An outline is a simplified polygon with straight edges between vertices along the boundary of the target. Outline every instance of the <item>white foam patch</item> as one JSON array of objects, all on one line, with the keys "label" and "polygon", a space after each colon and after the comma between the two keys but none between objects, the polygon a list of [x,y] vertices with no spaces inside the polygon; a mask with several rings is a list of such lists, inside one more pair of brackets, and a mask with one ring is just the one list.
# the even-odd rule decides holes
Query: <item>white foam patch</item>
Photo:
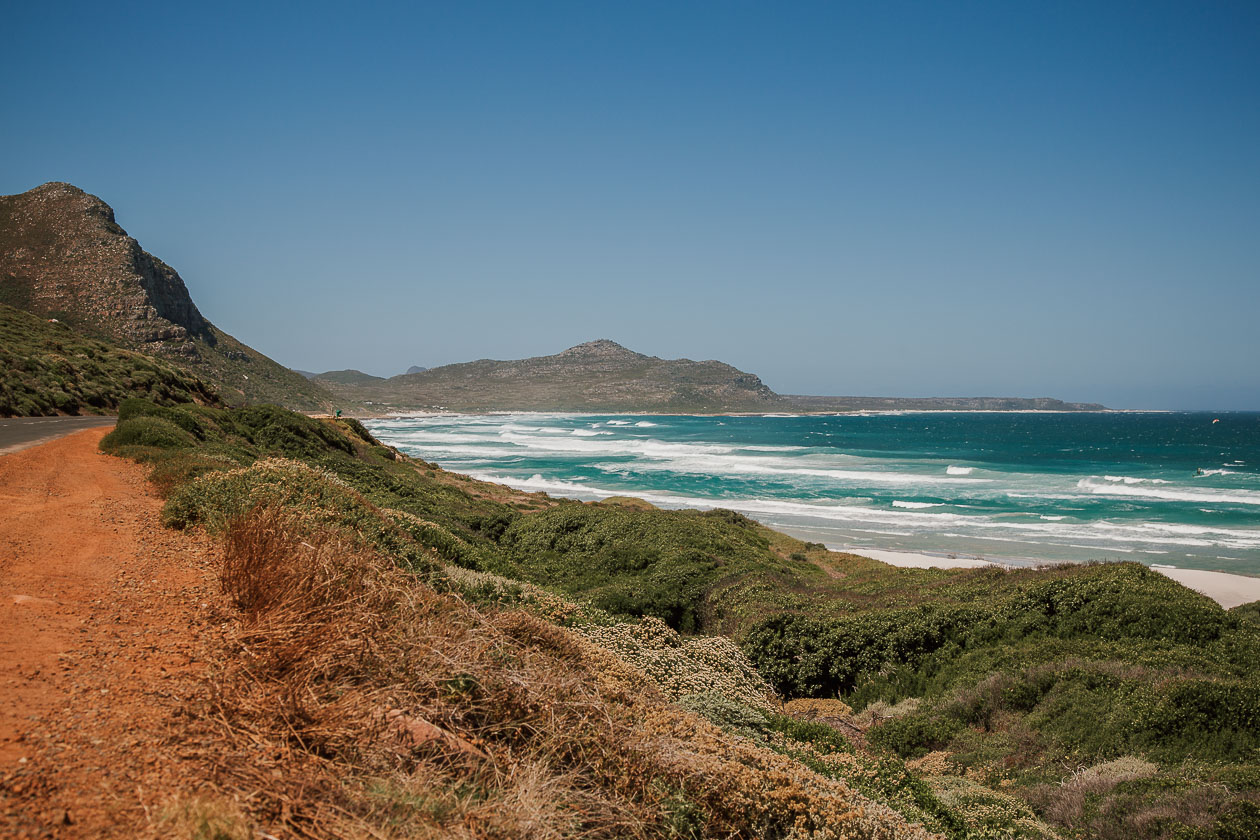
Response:
[{"label": "white foam patch", "polygon": [[947,467],[946,472],[949,475],[968,475],[972,473],[974,469],[973,467],[968,467],[951,465]]},{"label": "white foam patch", "polygon": [[658,424],[648,421],[640,421],[635,423],[634,422],[634,426],[643,428],[650,427],[654,427],[658,425]]},{"label": "white foam patch", "polygon": [[585,429],[575,429],[570,433],[574,436],[585,437],[591,437],[611,435],[614,433],[606,431],[597,431]]},{"label": "white foam patch", "polygon": [[943,503],[929,503],[908,501],[898,500],[894,500],[891,506],[906,509],[923,509],[942,506]]},{"label": "white foam patch", "polygon": [[1260,505],[1260,492],[1241,490],[1183,490],[1129,485],[1099,484],[1094,479],[1086,478],[1078,481],[1077,487],[1095,495],[1105,495],[1144,499],[1153,499],[1177,502],[1194,502],[1228,504]]},{"label": "white foam patch", "polygon": [[769,452],[783,452],[806,451],[809,447],[799,446],[791,446],[785,445],[781,446],[771,445],[739,445],[737,448],[743,451]]}]

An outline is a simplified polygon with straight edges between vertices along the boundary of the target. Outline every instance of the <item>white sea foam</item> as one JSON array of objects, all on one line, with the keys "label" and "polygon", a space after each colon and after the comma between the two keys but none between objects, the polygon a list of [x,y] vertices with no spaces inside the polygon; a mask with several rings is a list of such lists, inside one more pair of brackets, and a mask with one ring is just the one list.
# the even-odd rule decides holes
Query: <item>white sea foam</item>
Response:
[{"label": "white sea foam", "polygon": [[572,435],[582,437],[591,437],[611,435],[614,433],[606,431],[599,431],[584,429],[576,429],[571,432]]},{"label": "white sea foam", "polygon": [[1196,477],[1205,477],[1217,475],[1232,475],[1236,474],[1235,471],[1226,469],[1211,469],[1207,470],[1204,470],[1196,474]]},{"label": "white sea foam", "polygon": [[658,425],[658,424],[648,421],[641,421],[634,423],[634,426],[639,427],[654,427]]},{"label": "white sea foam", "polygon": [[805,451],[810,447],[798,446],[755,445],[739,445],[739,449],[745,451],[770,452],[784,452]]},{"label": "white sea foam", "polygon": [[632,421],[624,420],[608,420],[605,425],[616,426],[627,426],[632,424]]},{"label": "white sea foam", "polygon": [[1086,478],[1078,481],[1077,487],[1095,495],[1106,495],[1180,502],[1195,502],[1229,504],[1260,505],[1260,492],[1241,490],[1208,490],[1204,489],[1191,491],[1127,485],[1099,484],[1094,479]]},{"label": "white sea foam", "polygon": [[897,500],[893,500],[891,506],[906,509],[923,509],[942,506],[944,503],[929,503]]},{"label": "white sea foam", "polygon": [[950,475],[968,475],[972,473],[974,469],[973,467],[956,466],[952,465],[947,467],[946,473]]},{"label": "white sea foam", "polygon": [[1067,517],[1060,515],[1041,515],[1040,518],[1045,521],[1051,521],[1051,522],[1064,520]]},{"label": "white sea foam", "polygon": [[424,444],[475,443],[483,443],[496,441],[496,437],[474,434],[424,430],[400,432],[388,436],[393,445]]}]

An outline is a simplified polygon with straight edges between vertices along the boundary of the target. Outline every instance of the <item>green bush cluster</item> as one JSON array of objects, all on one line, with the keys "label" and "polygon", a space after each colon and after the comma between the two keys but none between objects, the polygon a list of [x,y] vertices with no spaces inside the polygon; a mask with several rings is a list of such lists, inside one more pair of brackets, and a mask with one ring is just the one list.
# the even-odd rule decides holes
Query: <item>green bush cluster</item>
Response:
[{"label": "green bush cluster", "polygon": [[1055,649],[1054,642],[1105,640],[1158,651],[1165,662],[1168,647],[1183,647],[1194,656],[1239,630],[1239,619],[1203,597],[1135,563],[1081,568],[1074,576],[1029,585],[970,604],[928,604],[904,609],[874,610],[834,619],[780,613],[753,626],[742,640],[746,651],[775,687],[789,696],[829,696],[854,692],[862,682],[868,692],[874,683],[903,692],[921,690],[942,682],[937,675],[960,674],[964,665],[985,674],[994,669],[998,654],[1009,654],[1034,639]]},{"label": "green bush cluster", "polygon": [[551,509],[514,519],[498,539],[504,561],[503,573],[554,586],[586,598],[610,613],[629,616],[653,616],[686,633],[713,630],[719,605],[709,596],[720,581],[751,572],[777,571],[784,564],[772,555],[764,529],[737,513],[722,510],[704,512],[630,508],[622,506],[563,503]]},{"label": "green bush cluster", "polygon": [[103,414],[115,411],[124,400],[137,395],[164,405],[198,402],[216,404],[220,401],[211,388],[197,378],[164,361],[77,334],[64,324],[54,323],[0,303],[0,416],[41,416],[61,414]]}]

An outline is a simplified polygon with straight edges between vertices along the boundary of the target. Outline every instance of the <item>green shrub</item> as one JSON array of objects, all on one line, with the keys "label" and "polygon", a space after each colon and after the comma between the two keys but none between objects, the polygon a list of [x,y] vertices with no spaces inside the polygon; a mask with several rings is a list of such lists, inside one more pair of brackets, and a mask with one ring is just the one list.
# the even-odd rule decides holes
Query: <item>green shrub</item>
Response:
[{"label": "green shrub", "polygon": [[148,416],[134,416],[130,419],[120,421],[111,432],[102,439],[100,446],[107,452],[126,446],[166,449],[189,448],[195,443],[195,437],[169,420],[160,417]]},{"label": "green shrub", "polygon": [[123,401],[118,410],[119,423],[138,417],[150,417],[159,418],[178,426],[199,440],[206,440],[207,432],[202,422],[183,407],[162,406],[141,398],[132,397]]},{"label": "green shrub", "polygon": [[870,742],[890,750],[903,758],[914,758],[946,746],[963,724],[956,721],[920,714],[914,714],[886,721],[868,731],[866,736]]},{"label": "green shrub", "polygon": [[677,701],[679,706],[704,718],[725,730],[750,737],[761,736],[767,729],[767,716],[765,712],[751,707],[732,699],[721,693],[709,691],[681,696]]}]

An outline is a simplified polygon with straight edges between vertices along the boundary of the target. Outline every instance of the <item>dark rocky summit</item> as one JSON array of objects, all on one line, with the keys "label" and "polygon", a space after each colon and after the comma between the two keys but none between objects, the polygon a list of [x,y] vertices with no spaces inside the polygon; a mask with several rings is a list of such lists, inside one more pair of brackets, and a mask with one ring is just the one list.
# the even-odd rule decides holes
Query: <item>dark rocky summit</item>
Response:
[{"label": "dark rocky summit", "polygon": [[219,330],[199,312],[178,272],[146,251],[115,220],[114,212],[103,200],[67,183],[51,182],[18,195],[0,197],[0,302],[65,323],[83,334],[166,359],[214,385],[228,402],[274,402],[293,408],[324,408],[331,404],[331,394]]}]

